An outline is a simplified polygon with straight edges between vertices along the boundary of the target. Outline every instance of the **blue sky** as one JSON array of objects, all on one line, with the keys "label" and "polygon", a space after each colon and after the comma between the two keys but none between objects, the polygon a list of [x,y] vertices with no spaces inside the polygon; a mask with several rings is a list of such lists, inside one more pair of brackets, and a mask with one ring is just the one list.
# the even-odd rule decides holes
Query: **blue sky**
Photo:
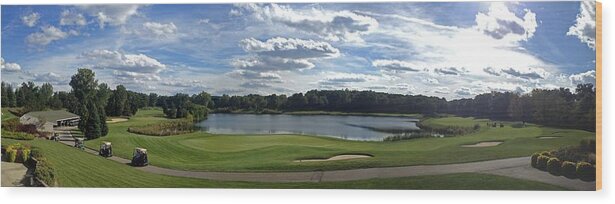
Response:
[{"label": "blue sky", "polygon": [[112,86],[123,84],[132,90],[165,94],[206,91],[215,94],[261,94],[302,92],[313,89],[339,89],[344,88],[406,94],[419,94],[444,97],[448,99],[463,98],[490,91],[512,91],[524,93],[534,88],[574,87],[577,83],[593,83],[595,79],[595,7],[593,2],[498,2],[418,3],[295,4],[83,5],[34,6],[2,5],[2,80],[14,84],[29,81],[52,83],[59,90],[69,90],[68,82],[78,67],[86,67],[94,70],[99,80]]}]

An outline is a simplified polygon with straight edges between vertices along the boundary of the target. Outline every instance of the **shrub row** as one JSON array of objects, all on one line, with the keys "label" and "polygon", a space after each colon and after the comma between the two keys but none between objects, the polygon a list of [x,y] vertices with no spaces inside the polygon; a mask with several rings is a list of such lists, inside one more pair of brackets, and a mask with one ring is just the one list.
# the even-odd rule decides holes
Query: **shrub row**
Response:
[{"label": "shrub row", "polygon": [[421,138],[433,137],[435,136],[431,134],[426,132],[414,132],[410,133],[406,133],[397,135],[389,136],[388,136],[382,139],[386,142],[398,141],[414,139]]},{"label": "shrub row", "polygon": [[28,160],[30,152],[30,147],[28,146],[23,145],[19,143],[15,143],[15,144],[8,145],[6,148],[5,153],[2,158],[3,161],[10,162],[19,163],[23,163]]},{"label": "shrub row", "polygon": [[2,129],[1,132],[1,137],[4,138],[19,140],[32,140],[36,137],[35,135],[23,132],[14,132]]},{"label": "shrub row", "polygon": [[[35,125],[31,124],[21,124],[18,118],[13,118],[3,121],[2,122],[2,130],[12,132],[19,132],[31,134],[35,136],[43,137],[46,135],[45,134],[38,131]],[[4,131],[2,134],[3,134],[4,137]]]},{"label": "shrub row", "polygon": [[52,165],[43,155],[41,151],[37,148],[31,148],[30,156],[26,163],[25,163],[28,168],[34,168],[34,176],[44,183],[49,186],[54,186],[56,182],[55,171]]},{"label": "shrub row", "polygon": [[531,166],[538,169],[543,171],[547,171],[554,175],[562,175],[568,178],[578,178],[585,181],[591,181],[595,180],[595,176],[596,172],[595,166],[590,163],[581,161],[576,163],[569,161],[562,161],[558,158],[554,156],[551,152],[542,152],[540,153],[536,153],[531,156]]},{"label": "shrub row", "polygon": [[188,118],[183,119],[179,119],[171,121],[167,121],[155,124],[138,127],[129,127],[128,132],[145,135],[158,136],[163,136],[176,135],[188,133],[195,131],[195,128],[193,120]]}]

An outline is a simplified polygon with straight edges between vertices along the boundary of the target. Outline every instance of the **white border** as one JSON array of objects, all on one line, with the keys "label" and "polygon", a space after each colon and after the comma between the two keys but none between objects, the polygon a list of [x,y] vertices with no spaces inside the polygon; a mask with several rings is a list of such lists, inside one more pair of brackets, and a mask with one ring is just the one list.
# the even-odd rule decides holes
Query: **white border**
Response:
[{"label": "white border", "polygon": [[[96,203],[113,204],[128,203],[151,204],[218,203],[251,203],[318,204],[322,203],[353,204],[365,203],[376,204],[403,203],[440,203],[455,204],[470,203],[474,204],[483,203],[496,204],[554,203],[595,204],[615,201],[615,196],[612,189],[613,181],[611,161],[615,158],[611,149],[615,145],[611,137],[615,136],[613,118],[615,114],[609,104],[615,104],[611,92],[603,91],[603,162],[603,190],[598,192],[540,192],[518,191],[427,191],[405,190],[279,190],[263,189],[259,190],[243,189],[127,189],[109,188],[105,189],[95,188],[4,188],[0,189],[0,197],[1,203],[60,203],[64,204],[69,203],[92,204]],[[603,3],[603,78],[608,79],[614,76],[610,68],[613,68],[612,53],[613,42],[609,36],[613,36],[611,27],[615,21],[612,7],[615,3],[607,1]],[[87,2],[72,0],[2,0],[1,5],[16,4],[78,4]],[[93,0],[86,3],[175,3],[168,0]],[[219,0],[212,1],[202,0],[181,0],[177,3],[227,3]],[[613,81],[603,80],[604,90],[614,90]],[[361,0],[337,0],[333,2],[394,2],[378,0],[365,1]],[[285,0],[276,0],[273,2],[331,2],[322,0],[301,1]],[[244,0],[234,0],[231,2],[256,2]]]}]

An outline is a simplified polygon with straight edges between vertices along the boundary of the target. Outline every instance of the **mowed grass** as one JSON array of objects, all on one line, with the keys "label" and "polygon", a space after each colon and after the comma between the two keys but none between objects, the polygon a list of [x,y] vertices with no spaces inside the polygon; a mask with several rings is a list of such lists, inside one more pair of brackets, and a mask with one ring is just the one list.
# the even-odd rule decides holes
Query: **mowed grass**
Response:
[{"label": "mowed grass", "polygon": [[[110,132],[108,136],[90,141],[86,141],[86,145],[96,149],[103,140],[113,142],[114,154],[129,160],[135,147],[148,148],[150,164],[168,168],[198,171],[295,171],[344,169],[432,164],[458,163],[527,156],[537,151],[549,150],[564,146],[577,144],[582,139],[595,138],[595,133],[580,130],[562,129],[530,125],[524,128],[512,128],[509,123],[504,123],[505,127],[486,127],[487,120],[478,120],[471,118],[446,118],[428,119],[429,123],[445,125],[473,125],[480,121],[481,128],[478,132],[464,136],[441,138],[425,138],[394,142],[379,142],[349,141],[324,137],[293,135],[219,135],[197,132],[183,135],[160,137],[140,135],[127,132],[128,127],[154,123],[166,120],[159,109],[141,110],[126,122],[109,124]],[[314,162],[292,162],[297,159],[314,158],[326,158],[336,155],[353,153],[372,154],[373,158],[338,161]],[[460,147],[464,144],[474,144],[482,141],[504,141],[500,145],[492,147],[472,148]],[[555,139],[536,139],[540,136],[561,136]]]},{"label": "mowed grass", "polygon": [[487,122],[493,122],[487,119],[475,119],[471,117],[467,118],[461,117],[444,117],[442,118],[428,118],[421,121],[422,124],[433,127],[459,126],[460,127],[474,127],[476,123],[477,125],[478,123],[481,127],[485,127],[487,126]]},{"label": "mowed grass", "polygon": [[41,149],[45,157],[51,162],[54,167],[59,186],[64,187],[113,187],[117,188],[140,187],[154,188],[161,187],[169,188],[180,187],[223,188],[308,188],[331,189],[339,188],[352,189],[427,189],[488,190],[567,190],[560,187],[533,181],[522,180],[499,176],[483,174],[468,173],[398,178],[386,179],[376,179],[342,182],[300,183],[266,183],[218,181],[158,175],[141,171],[133,167],[115,162],[53,141],[37,139],[30,141],[19,141],[7,139],[2,139],[2,144],[6,145],[18,142],[32,145]]},{"label": "mowed grass", "polygon": [[12,118],[16,118],[16,116],[10,112],[9,113],[8,108],[1,108],[1,119],[2,121],[7,120]]}]

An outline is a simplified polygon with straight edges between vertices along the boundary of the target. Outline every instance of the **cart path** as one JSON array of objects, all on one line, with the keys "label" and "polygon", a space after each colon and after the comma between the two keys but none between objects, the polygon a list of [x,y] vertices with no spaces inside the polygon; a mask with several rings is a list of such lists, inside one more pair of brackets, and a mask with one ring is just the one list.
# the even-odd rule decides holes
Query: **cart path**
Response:
[{"label": "cart path", "polygon": [[[573,190],[580,190],[591,191],[595,190],[595,182],[587,182],[576,179],[569,179],[562,176],[554,176],[548,173],[535,169],[530,166],[530,157],[513,158],[455,164],[433,165],[419,165],[413,166],[369,168],[345,170],[315,171],[293,172],[219,172],[178,170],[159,167],[151,165],[136,168],[145,172],[173,176],[226,181],[270,182],[323,182],[346,181],[361,180],[379,178],[392,178],[416,176],[437,175],[457,173],[479,173],[505,176],[520,179],[535,181],[559,186]],[[114,156],[106,159],[129,165],[130,160]],[[89,153],[98,155],[98,151],[87,148],[84,150]],[[69,141],[59,141],[72,147],[74,143]]]},{"label": "cart path", "polygon": [[24,186],[21,182],[24,178],[27,172],[27,168],[21,163],[13,163],[1,161],[1,186],[4,187],[17,187]]}]

